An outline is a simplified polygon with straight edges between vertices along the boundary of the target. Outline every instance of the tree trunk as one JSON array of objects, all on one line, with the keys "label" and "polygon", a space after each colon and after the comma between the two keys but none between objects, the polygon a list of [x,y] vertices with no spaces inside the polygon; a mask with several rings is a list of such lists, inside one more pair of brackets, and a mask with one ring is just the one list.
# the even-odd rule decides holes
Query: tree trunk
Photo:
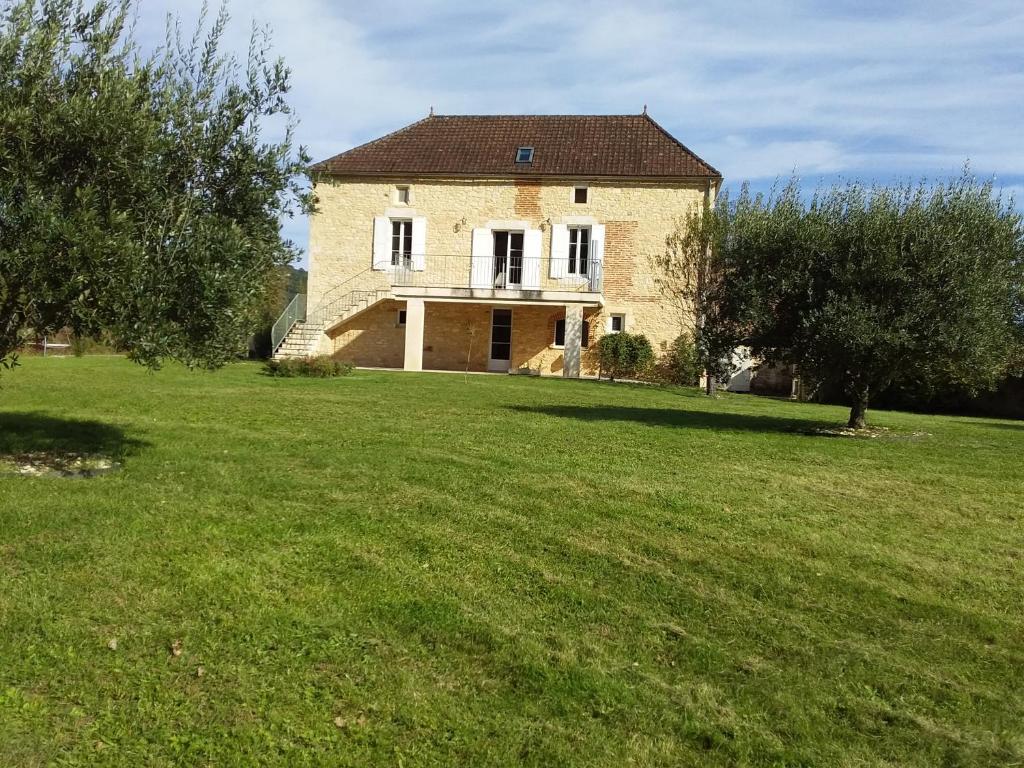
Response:
[{"label": "tree trunk", "polygon": [[866,413],[868,405],[869,391],[867,387],[861,387],[856,390],[853,396],[853,402],[848,423],[848,427],[854,429],[864,429],[866,426]]},{"label": "tree trunk", "polygon": [[705,387],[706,391],[706,396],[714,398],[716,395],[716,382],[715,377],[710,374],[711,373],[706,373],[706,383]]}]

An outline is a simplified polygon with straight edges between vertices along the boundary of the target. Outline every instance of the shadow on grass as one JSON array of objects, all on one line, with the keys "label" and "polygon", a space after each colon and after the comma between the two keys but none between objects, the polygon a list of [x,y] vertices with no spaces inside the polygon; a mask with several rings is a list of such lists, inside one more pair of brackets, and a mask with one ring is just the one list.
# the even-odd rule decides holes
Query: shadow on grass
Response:
[{"label": "shadow on grass", "polygon": [[747,414],[697,411],[677,409],[630,407],[557,405],[547,406],[531,406],[517,405],[507,407],[518,412],[577,419],[584,421],[609,421],[634,422],[648,425],[731,431],[777,432],[813,435],[819,430],[833,428],[837,424],[823,421]]},{"label": "shadow on grass", "polygon": [[[1005,421],[995,421],[995,416],[992,421],[982,418],[976,418],[965,420],[968,423],[981,426],[986,427],[1018,431],[1024,431],[1024,419],[1015,423],[1008,423]],[[997,417],[1006,420],[1007,417]]]},{"label": "shadow on grass", "polygon": [[0,412],[0,456],[12,456],[28,454],[65,454],[101,455],[120,459],[150,444],[144,441],[126,436],[120,427],[102,422],[59,418],[36,412]]}]

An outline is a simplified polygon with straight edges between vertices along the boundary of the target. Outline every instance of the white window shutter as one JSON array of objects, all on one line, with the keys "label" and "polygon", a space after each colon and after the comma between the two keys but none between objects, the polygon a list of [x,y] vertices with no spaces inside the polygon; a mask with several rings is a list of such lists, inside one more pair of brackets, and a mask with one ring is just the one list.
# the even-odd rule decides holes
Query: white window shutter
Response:
[{"label": "white window shutter", "polygon": [[524,242],[523,251],[524,261],[523,266],[522,287],[526,290],[540,290],[542,247],[542,231],[535,229],[531,229],[524,232]]},{"label": "white window shutter", "polygon": [[426,217],[418,216],[412,218],[412,269],[416,271],[425,271],[426,232]]},{"label": "white window shutter", "polygon": [[391,267],[392,237],[392,231],[390,219],[382,216],[374,217],[373,242],[373,270],[385,270]]},{"label": "white window shutter", "polygon": [[564,224],[553,224],[551,231],[550,277],[554,279],[560,279],[565,277],[567,273],[569,249],[569,235],[568,226]]},{"label": "white window shutter", "polygon": [[492,288],[493,272],[493,238],[490,228],[474,228],[472,232],[471,275],[471,288]]},{"label": "white window shutter", "polygon": [[590,261],[597,266],[588,270],[591,290],[595,290],[597,285],[600,284],[603,273],[603,266],[605,239],[605,225],[601,224],[596,224],[591,227]]}]

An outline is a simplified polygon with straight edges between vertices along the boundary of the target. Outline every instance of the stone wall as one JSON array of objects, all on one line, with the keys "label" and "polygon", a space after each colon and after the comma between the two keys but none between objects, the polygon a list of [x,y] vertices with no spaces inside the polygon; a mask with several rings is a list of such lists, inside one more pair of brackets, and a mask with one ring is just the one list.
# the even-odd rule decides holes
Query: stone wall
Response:
[{"label": "stone wall", "polygon": [[398,311],[404,308],[404,302],[384,301],[354,317],[341,326],[329,332],[327,345],[321,345],[321,352],[334,355],[338,359],[366,367],[402,368],[404,361],[404,328],[398,325]]},{"label": "stone wall", "polygon": [[[492,305],[448,302],[427,302],[425,306],[423,368],[429,370],[466,370],[483,372],[488,369]],[[405,329],[398,325],[398,311],[404,307],[403,301],[384,301],[328,333],[329,345],[325,351],[337,358],[364,367],[403,368]],[[563,366],[563,349],[554,346],[556,321],[564,317],[564,306],[511,306],[513,320],[511,369],[527,368],[545,375],[561,375]],[[584,348],[583,353],[583,372],[590,375],[596,373],[596,363]],[[595,312],[587,311],[584,318],[594,327]],[[592,329],[587,345],[591,346],[596,335]]]},{"label": "stone wall", "polygon": [[[387,274],[371,270],[374,216],[426,216],[426,272],[440,258],[465,257],[467,283],[472,230],[494,221],[518,220],[542,230],[542,254],[546,260],[550,252],[551,223],[564,223],[571,217],[589,217],[606,227],[604,262],[604,307],[598,315],[589,317],[594,341],[607,330],[607,317],[614,312],[626,315],[626,331],[646,333],[656,352],[663,352],[677,335],[693,327],[690,310],[660,292],[654,260],[665,251],[665,242],[687,210],[703,201],[707,184],[678,182],[651,183],[638,181],[433,179],[323,179],[316,185],[320,212],[311,217],[309,303],[312,309],[334,287],[344,283],[343,290],[388,286]],[[321,350],[378,359],[375,365],[401,365],[403,331],[378,318],[378,310],[359,315],[323,342]],[[458,323],[482,324],[485,348],[490,334],[488,309],[481,305],[458,309],[427,303],[425,345],[424,366],[430,368],[464,367],[466,350],[455,353]],[[521,336],[525,348],[514,347],[513,357],[552,374],[561,371],[561,352],[541,343],[564,308],[516,307],[513,325],[514,346]],[[587,204],[573,203],[573,188],[584,183],[590,187]],[[409,205],[397,205],[396,187],[410,186]],[[443,324],[454,336],[440,338],[431,333],[432,316],[435,324]],[[363,337],[374,327],[383,334],[378,342]],[[584,354],[584,372],[593,372],[593,365]],[[549,273],[545,262],[541,275]]]}]

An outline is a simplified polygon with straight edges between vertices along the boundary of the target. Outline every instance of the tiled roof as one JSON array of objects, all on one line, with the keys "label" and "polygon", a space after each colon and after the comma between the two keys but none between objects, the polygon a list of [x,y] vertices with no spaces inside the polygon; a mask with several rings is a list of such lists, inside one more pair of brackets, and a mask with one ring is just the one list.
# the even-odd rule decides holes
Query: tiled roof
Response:
[{"label": "tiled roof", "polygon": [[[695,155],[646,114],[595,116],[430,116],[385,136],[316,164],[313,171],[338,175],[416,175],[549,176],[614,176],[639,178],[720,177],[718,171]],[[515,163],[518,147],[534,147],[533,163]]]}]

